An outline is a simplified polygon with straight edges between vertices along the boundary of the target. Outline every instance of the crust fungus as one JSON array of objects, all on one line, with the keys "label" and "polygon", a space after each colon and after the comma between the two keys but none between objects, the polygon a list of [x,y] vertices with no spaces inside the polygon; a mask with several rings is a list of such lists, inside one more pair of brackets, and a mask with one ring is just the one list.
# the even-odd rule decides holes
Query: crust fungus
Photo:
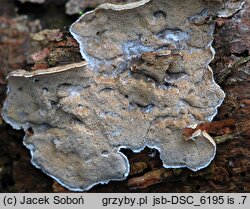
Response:
[{"label": "crust fungus", "polygon": [[198,131],[193,134],[191,140],[185,140],[182,134],[183,129],[187,127],[195,128],[198,124],[212,120],[224,98],[224,93],[214,80],[212,71],[209,66],[214,54],[211,44],[213,40],[214,25],[212,19],[219,9],[223,9],[223,5],[220,1],[190,0],[144,0],[139,2],[122,5],[105,4],[84,15],[72,25],[70,30],[75,39],[79,42],[82,56],[87,62],[77,63],[64,66],[31,72],[21,70],[11,73],[8,78],[9,84],[8,95],[3,108],[3,119],[17,129],[23,129],[27,132],[23,143],[31,150],[33,164],[71,190],[86,190],[99,183],[105,183],[111,180],[120,180],[125,179],[129,172],[129,164],[126,156],[120,152],[120,148],[128,148],[138,152],[147,146],[158,150],[165,168],[175,168],[186,167],[194,171],[201,169],[207,166],[215,156],[216,148],[212,138],[205,131]]}]

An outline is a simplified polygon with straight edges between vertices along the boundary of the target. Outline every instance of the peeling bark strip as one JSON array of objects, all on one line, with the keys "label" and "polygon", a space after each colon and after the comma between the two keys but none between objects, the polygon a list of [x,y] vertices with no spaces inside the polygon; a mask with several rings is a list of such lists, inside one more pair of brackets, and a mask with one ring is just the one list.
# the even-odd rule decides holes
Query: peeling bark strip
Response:
[{"label": "peeling bark strip", "polygon": [[3,119],[17,129],[23,128],[26,132],[24,143],[30,150],[32,155],[32,163],[66,187],[72,190],[86,190],[99,183],[106,183],[110,180],[122,180],[129,174],[129,164],[127,158],[120,152],[120,148],[128,148],[136,152],[141,150],[146,146],[158,149],[164,166],[174,168],[187,167],[194,171],[201,169],[207,166],[214,157],[216,148],[212,138],[204,131],[198,130],[192,140],[184,141],[183,130],[188,127],[196,128],[198,124],[212,120],[224,98],[224,93],[214,81],[212,71],[208,65],[213,58],[214,52],[211,45],[213,39],[214,25],[211,18],[221,9],[225,9],[223,4],[217,1],[211,3],[201,0],[187,0],[183,1],[169,0],[145,0],[121,6],[105,4],[81,17],[71,28],[71,32],[80,44],[82,56],[88,61],[34,72],[16,71],[9,75],[9,87],[8,96],[3,109]]}]

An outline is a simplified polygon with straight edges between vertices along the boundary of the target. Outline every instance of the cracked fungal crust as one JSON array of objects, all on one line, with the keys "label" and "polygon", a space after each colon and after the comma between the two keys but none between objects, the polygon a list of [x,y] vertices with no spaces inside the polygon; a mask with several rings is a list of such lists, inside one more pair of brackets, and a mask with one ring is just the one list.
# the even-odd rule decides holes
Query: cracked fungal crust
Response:
[{"label": "cracked fungal crust", "polygon": [[[9,94],[3,110],[4,119],[18,129],[23,128],[27,132],[24,143],[31,151],[33,164],[70,189],[79,190],[87,189],[97,183],[113,180],[124,179],[130,170],[127,158],[119,151],[122,146],[137,151],[147,146],[157,148],[160,152],[165,167],[188,167],[193,170],[197,170],[207,165],[214,156],[215,152],[215,146],[202,136],[196,136],[195,140],[184,141],[182,135],[181,129],[196,121],[189,110],[194,108],[194,112],[199,112],[199,118],[204,114],[203,108],[193,107],[187,102],[183,102],[183,105],[178,104],[178,88],[164,90],[156,87],[154,82],[131,76],[126,72],[114,78],[98,75],[84,63],[79,63],[66,66],[29,73],[25,71],[17,71],[9,76]],[[213,87],[213,81],[206,80],[206,85],[214,90],[216,94],[221,93],[218,87]],[[153,103],[147,106],[142,106],[130,101],[130,97],[140,101],[145,105],[150,99]],[[156,100],[161,101],[156,104]],[[205,105],[201,103],[195,105]]]},{"label": "cracked fungal crust", "polygon": [[215,156],[216,147],[212,139],[207,133],[197,131],[191,140],[184,140],[182,132],[185,127],[194,127],[199,123],[212,120],[224,98],[224,93],[214,81],[212,71],[208,65],[213,58],[214,53],[211,45],[214,26],[211,22],[212,17],[217,9],[223,8],[219,2],[208,3],[202,0],[187,0],[183,1],[169,0],[145,0],[138,3],[132,3],[125,6],[118,6],[106,4],[85,15],[72,25],[71,32],[81,46],[81,53],[88,63],[83,62],[35,72],[17,71],[10,74],[8,96],[3,109],[3,118],[15,128],[23,128],[26,132],[24,143],[31,151],[33,164],[41,169],[66,187],[73,190],[86,190],[98,183],[104,183],[110,180],[122,180],[129,174],[129,164],[127,158],[119,150],[124,147],[138,152],[146,146],[158,149],[162,160],[165,167],[186,167],[195,171],[207,166]]}]

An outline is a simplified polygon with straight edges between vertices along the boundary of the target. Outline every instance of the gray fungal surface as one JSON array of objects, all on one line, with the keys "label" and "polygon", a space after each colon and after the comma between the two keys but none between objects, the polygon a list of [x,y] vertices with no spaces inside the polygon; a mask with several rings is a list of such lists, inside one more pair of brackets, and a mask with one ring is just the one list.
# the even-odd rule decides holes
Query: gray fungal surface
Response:
[{"label": "gray fungal surface", "polygon": [[80,43],[81,53],[87,62],[77,63],[64,66],[31,72],[21,70],[10,73],[8,96],[4,105],[2,114],[4,119],[16,129],[23,129],[27,132],[23,143],[30,149],[32,156],[32,163],[66,187],[72,190],[86,190],[99,183],[105,183],[111,180],[120,180],[125,179],[129,172],[129,164],[126,156],[120,152],[120,148],[128,148],[136,152],[148,147],[158,149],[165,168],[187,167],[195,172],[207,166],[215,156],[216,148],[212,138],[205,131],[198,131],[194,133],[191,140],[185,140],[182,133],[184,128],[189,127],[193,128],[203,122],[211,121],[215,115],[225,96],[220,87],[214,82],[212,70],[209,66],[214,54],[211,44],[213,39],[214,25],[212,20],[217,11],[223,9],[224,5],[219,1],[187,0],[144,0],[139,2],[120,6],[109,4],[102,5],[95,10],[86,14],[71,26],[70,30],[75,39]]}]

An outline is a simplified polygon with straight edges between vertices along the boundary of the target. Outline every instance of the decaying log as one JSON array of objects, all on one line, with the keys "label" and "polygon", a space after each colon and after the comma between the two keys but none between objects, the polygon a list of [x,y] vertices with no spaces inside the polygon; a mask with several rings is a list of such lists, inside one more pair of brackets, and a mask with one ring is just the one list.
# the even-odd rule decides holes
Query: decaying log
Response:
[{"label": "decaying log", "polygon": [[[135,154],[128,150],[123,150],[131,164],[131,171],[128,180],[120,182],[111,182],[107,185],[97,186],[89,191],[94,192],[108,191],[113,192],[129,191],[150,192],[250,192],[250,143],[248,139],[250,138],[250,106],[249,69],[250,65],[249,60],[249,51],[250,45],[248,37],[245,32],[250,30],[249,13],[250,13],[249,4],[246,4],[241,11],[229,18],[221,18],[217,19],[217,25],[214,46],[217,52],[212,67],[215,73],[215,78],[227,95],[213,122],[201,125],[204,130],[211,134],[218,145],[217,154],[215,159],[209,167],[197,172],[193,172],[186,169],[166,169],[162,168],[162,164],[158,152],[150,149],[145,149],[141,153]],[[25,148],[21,146],[22,132],[15,131],[0,120],[0,140],[2,152],[1,159],[1,168],[4,168],[4,173],[0,175],[1,181],[7,183],[0,186],[0,191],[56,191],[60,192],[67,191],[55,183],[53,188],[51,180],[32,167],[29,162],[30,158]],[[35,70],[77,62],[81,60],[78,45],[66,31],[55,30],[51,31],[49,30],[32,37],[39,46],[39,50],[34,53],[33,49],[29,54],[33,54],[27,61],[25,56],[21,61],[12,68],[22,68],[26,65],[32,65],[32,70]],[[4,93],[6,89],[6,83],[3,79],[7,72],[4,72],[0,89],[2,101],[5,98]],[[0,44],[5,44],[4,47],[9,49],[13,44],[12,40]],[[23,44],[23,39],[18,37],[15,43]],[[22,180],[28,176],[34,176],[26,182]],[[13,179],[6,178],[11,175]],[[2,67],[0,73],[3,73]],[[4,163],[9,166],[3,166]]]}]

